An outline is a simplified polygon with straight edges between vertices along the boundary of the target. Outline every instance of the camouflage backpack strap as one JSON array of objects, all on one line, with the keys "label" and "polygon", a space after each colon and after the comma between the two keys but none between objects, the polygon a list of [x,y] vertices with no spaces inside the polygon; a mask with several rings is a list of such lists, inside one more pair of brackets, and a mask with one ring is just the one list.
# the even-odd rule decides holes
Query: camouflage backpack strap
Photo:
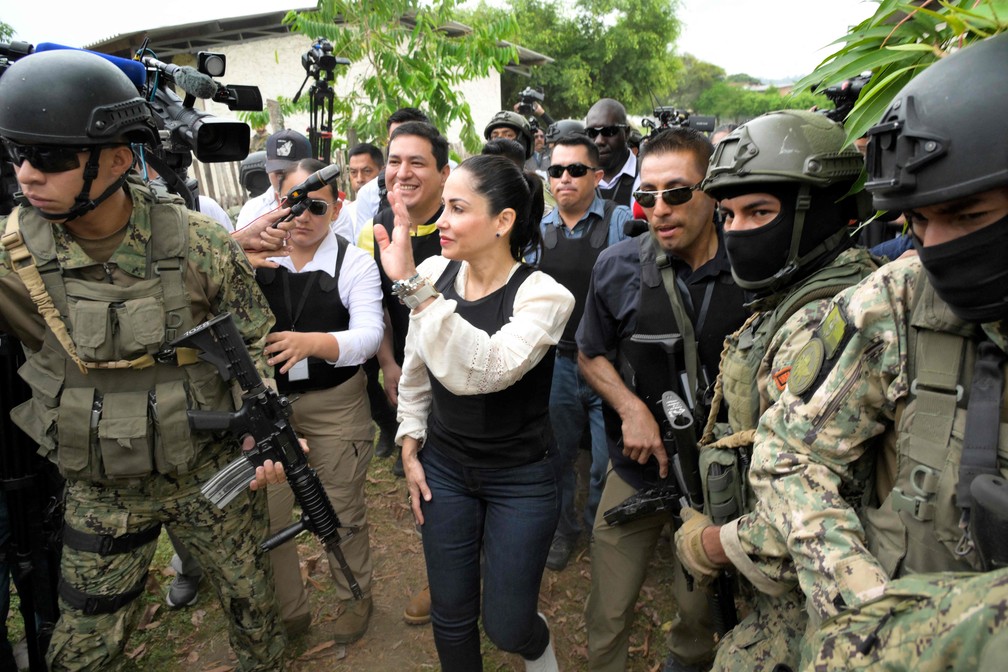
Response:
[{"label": "camouflage backpack strap", "polygon": [[[186,256],[189,240],[189,213],[174,200],[158,199],[151,207],[150,215],[152,236],[148,272],[153,271],[161,278],[165,316],[165,342],[170,342],[193,326],[189,305],[188,293],[185,286]],[[192,350],[185,348],[179,350]]]},{"label": "camouflage backpack strap", "polygon": [[48,291],[37,266],[34,256],[25,243],[19,224],[20,207],[14,209],[8,219],[6,229],[0,242],[10,255],[12,266],[28,290],[31,297],[48,326],[67,354],[77,365],[83,374],[87,374],[87,367],[78,355],[75,345],[69,334],[66,326]]},{"label": "camouflage backpack strap", "polygon": [[900,464],[911,468],[909,478],[913,488],[894,487],[892,492],[893,510],[906,512],[915,519],[925,521],[933,519],[935,511],[935,495],[946,458],[957,407],[963,401],[962,366],[968,343],[964,333],[945,329],[957,320],[946,305],[938,298],[922,271],[917,286],[908,339],[907,377],[910,381],[910,393],[915,405],[913,420],[908,426],[909,440],[899,444],[907,451],[899,457]]}]

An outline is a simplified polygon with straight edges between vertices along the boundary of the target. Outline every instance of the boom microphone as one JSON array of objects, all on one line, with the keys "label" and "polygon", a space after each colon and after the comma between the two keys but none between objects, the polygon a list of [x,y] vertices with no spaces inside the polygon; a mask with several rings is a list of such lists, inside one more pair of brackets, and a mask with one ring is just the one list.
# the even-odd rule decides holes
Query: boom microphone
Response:
[{"label": "boom microphone", "polygon": [[327,185],[340,175],[340,169],[338,165],[335,164],[325,167],[317,171],[311,175],[305,181],[291,189],[286,195],[286,206],[293,208],[297,205],[305,201],[309,192],[318,190]]},{"label": "boom microphone", "polygon": [[180,88],[188,94],[200,99],[212,99],[218,91],[220,85],[211,77],[200,72],[190,66],[180,66],[163,62],[149,56],[142,59],[143,63],[158,70],[174,81]]}]

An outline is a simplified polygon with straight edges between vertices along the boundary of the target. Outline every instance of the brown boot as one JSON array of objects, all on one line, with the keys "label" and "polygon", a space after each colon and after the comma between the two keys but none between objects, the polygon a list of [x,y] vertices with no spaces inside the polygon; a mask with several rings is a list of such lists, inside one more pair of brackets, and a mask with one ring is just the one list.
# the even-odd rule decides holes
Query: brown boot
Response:
[{"label": "brown boot", "polygon": [[361,638],[367,630],[372,609],[372,599],[369,597],[362,600],[345,600],[341,601],[342,612],[332,626],[332,640],[338,644],[350,644]]},{"label": "brown boot", "polygon": [[424,589],[412,597],[405,609],[403,617],[405,622],[410,625],[424,625],[430,622],[431,599],[429,587],[425,587]]}]

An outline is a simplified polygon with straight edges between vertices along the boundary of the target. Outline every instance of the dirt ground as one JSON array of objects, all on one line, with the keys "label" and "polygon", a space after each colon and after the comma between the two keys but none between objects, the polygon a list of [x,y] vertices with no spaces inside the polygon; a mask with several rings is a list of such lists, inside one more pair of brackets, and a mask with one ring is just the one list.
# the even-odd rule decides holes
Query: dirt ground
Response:
[{"label": "dirt ground", "polygon": [[[391,474],[391,459],[374,459],[369,472],[367,489],[374,569],[374,611],[367,634],[358,642],[346,647],[335,645],[327,636],[326,624],[336,617],[327,562],[319,544],[307,534],[298,538],[303,573],[307,582],[313,613],[313,628],[290,643],[288,669],[294,672],[341,671],[435,670],[439,668],[430,626],[406,626],[401,615],[411,595],[425,586],[424,562],[420,539],[405,501],[405,483]],[[211,590],[203,585],[197,604],[174,612],[164,605],[164,594],[172,578],[167,565],[172,551],[163,533],[149,581],[140,630],[132,636],[126,648],[134,669],[148,671],[229,672],[235,669],[235,659],[228,646],[221,610]],[[554,646],[562,671],[586,669],[586,638],[583,611],[590,584],[590,560],[586,539],[582,539],[569,566],[561,572],[546,570],[541,587],[540,608],[550,623]],[[672,617],[670,545],[662,542],[651,563],[650,574],[639,599],[631,642],[630,670],[634,672],[658,672],[665,657],[664,634]],[[499,651],[484,637],[484,669],[498,671],[525,670],[520,657]],[[581,472],[585,473],[587,459],[582,459]]]}]

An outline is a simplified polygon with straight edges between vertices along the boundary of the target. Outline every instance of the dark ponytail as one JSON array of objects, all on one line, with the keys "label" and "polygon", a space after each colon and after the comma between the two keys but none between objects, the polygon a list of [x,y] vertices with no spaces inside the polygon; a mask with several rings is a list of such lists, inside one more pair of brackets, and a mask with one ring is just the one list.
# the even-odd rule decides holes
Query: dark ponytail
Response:
[{"label": "dark ponytail", "polygon": [[490,155],[473,156],[460,164],[458,170],[465,170],[471,175],[474,191],[487,199],[490,215],[495,216],[507,208],[514,209],[516,216],[510,235],[510,251],[513,258],[519,261],[530,252],[541,247],[541,232],[540,225],[544,208],[542,180],[533,173],[524,173],[512,162],[502,156]]}]

